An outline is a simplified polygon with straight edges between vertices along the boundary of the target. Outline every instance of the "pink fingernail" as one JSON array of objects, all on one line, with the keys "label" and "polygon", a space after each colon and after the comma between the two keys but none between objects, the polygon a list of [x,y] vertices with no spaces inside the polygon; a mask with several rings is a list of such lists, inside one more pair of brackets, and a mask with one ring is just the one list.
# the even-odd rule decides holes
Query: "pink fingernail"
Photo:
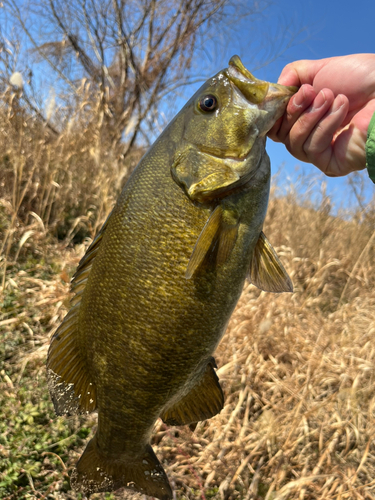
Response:
[{"label": "pink fingernail", "polygon": [[334,113],[338,111],[343,106],[345,102],[340,94],[335,99],[331,109],[331,113]]},{"label": "pink fingernail", "polygon": [[305,90],[304,86],[302,86],[295,96],[293,101],[293,105],[297,107],[301,107],[303,104],[305,100]]},{"label": "pink fingernail", "polygon": [[315,99],[312,106],[311,111],[315,111],[319,109],[324,105],[326,101],[326,97],[323,91],[324,90],[321,90]]}]

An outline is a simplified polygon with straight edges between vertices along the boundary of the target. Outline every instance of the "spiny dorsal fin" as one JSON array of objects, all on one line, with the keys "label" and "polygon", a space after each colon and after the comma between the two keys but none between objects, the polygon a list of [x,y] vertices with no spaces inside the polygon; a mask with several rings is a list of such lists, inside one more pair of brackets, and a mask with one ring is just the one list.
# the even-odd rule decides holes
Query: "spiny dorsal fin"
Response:
[{"label": "spiny dorsal fin", "polygon": [[216,259],[216,266],[224,265],[230,256],[237,239],[238,227],[238,221],[231,210],[226,210],[219,204],[214,210],[205,225],[199,236],[189,261],[185,275],[186,279],[190,279],[209,254],[214,251],[217,242],[218,244]]},{"label": "spiny dorsal fin", "polygon": [[105,230],[108,224],[109,219],[112,213],[111,212],[104,223],[100,230],[88,248],[85,254],[82,258],[79,263],[76,271],[73,277],[71,285],[71,292],[77,293],[77,289],[80,290],[82,286],[82,282],[86,283],[85,279],[86,280],[88,276],[95,258],[99,249]]},{"label": "spiny dorsal fin", "polygon": [[55,333],[52,338],[48,353],[47,364],[47,372],[48,384],[55,410],[57,415],[70,415],[80,413],[91,413],[97,408],[95,385],[92,381],[85,364],[85,357],[81,354],[77,341],[77,325],[81,298],[93,263],[96,256],[109,218],[107,219],[80,262],[71,284],[71,291],[75,294],[71,301],[72,307]]},{"label": "spiny dorsal fin", "polygon": [[252,257],[249,268],[248,277],[249,281],[260,289],[264,291],[279,293],[284,292],[293,292],[293,285],[290,278],[285,270],[276,253],[263,232],[261,232]]},{"label": "spiny dorsal fin", "polygon": [[174,405],[165,411],[161,416],[162,420],[169,425],[185,425],[208,419],[220,412],[224,404],[224,396],[218,378],[214,369],[216,365],[214,358],[210,358],[205,371],[199,382],[191,389],[189,393]]}]

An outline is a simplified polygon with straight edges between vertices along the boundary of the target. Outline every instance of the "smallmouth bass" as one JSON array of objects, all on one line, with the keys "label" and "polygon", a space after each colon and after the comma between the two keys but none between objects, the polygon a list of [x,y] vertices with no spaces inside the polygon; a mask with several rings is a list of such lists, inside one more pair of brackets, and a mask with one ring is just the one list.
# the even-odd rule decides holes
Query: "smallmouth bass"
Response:
[{"label": "smallmouth bass", "polygon": [[98,412],[98,430],[76,465],[71,478],[72,487],[87,494],[125,487],[164,500],[173,496],[166,474],[150,445],[150,438],[155,422],[159,417],[169,425],[186,425],[210,418],[222,410],[224,399],[212,355],[220,340],[241,293],[246,276],[261,289],[275,292],[292,291],[291,281],[262,230],[268,202],[270,175],[269,159],[265,149],[266,133],[283,113],[289,99],[297,89],[257,80],[243,65],[238,56],[233,56],[228,67],[207,81],[181,110],[142,159],[124,188],[114,209],[82,259],[72,281],[72,308],[52,338],[47,361],[48,383],[57,415]]}]

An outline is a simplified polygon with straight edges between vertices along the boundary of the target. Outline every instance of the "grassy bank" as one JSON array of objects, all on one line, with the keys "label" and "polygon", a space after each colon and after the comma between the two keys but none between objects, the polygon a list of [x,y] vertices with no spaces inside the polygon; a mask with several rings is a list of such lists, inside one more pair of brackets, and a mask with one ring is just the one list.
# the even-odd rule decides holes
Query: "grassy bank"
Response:
[{"label": "grassy bank", "polygon": [[[227,402],[219,416],[199,424],[193,433],[188,427],[174,428],[157,423],[153,439],[154,448],[168,473],[177,498],[298,500],[375,499],[375,342],[375,272],[374,237],[375,209],[373,204],[345,219],[333,215],[331,201],[324,195],[319,206],[298,194],[280,198],[273,192],[265,226],[265,233],[277,251],[294,283],[295,293],[278,295],[264,293],[247,284],[217,353],[218,371]],[[0,498],[9,500],[43,498],[59,500],[80,499],[69,486],[69,473],[96,427],[96,417],[56,418],[46,385],[45,362],[50,337],[62,320],[69,306],[69,281],[82,255],[111,208],[122,186],[142,153],[139,147],[126,157],[108,144],[99,111],[85,104],[85,89],[83,85],[78,108],[55,134],[21,103],[19,90],[6,88],[0,98],[0,405]],[[109,495],[95,495],[91,498],[121,498],[128,494],[122,491]]]},{"label": "grassy bank", "polygon": [[[152,444],[167,471],[178,498],[305,499],[375,499],[375,343],[375,299],[374,295],[375,267],[373,244],[373,219],[371,209],[346,220],[331,216],[327,199],[318,207],[309,206],[292,196],[279,199],[273,195],[264,228],[294,282],[294,294],[272,295],[247,285],[216,355],[219,376],[226,396],[226,405],[220,415],[198,425],[194,432],[187,428],[169,428],[158,422]],[[0,499],[26,498],[76,499],[81,497],[69,489],[69,472],[95,428],[96,417],[55,418],[46,385],[45,361],[49,337],[61,321],[68,308],[69,280],[89,241],[83,237],[77,244],[70,238],[57,239],[55,225],[17,217],[12,220],[10,197],[2,202],[3,241],[13,237],[7,256],[3,247],[2,267],[5,271],[0,323]],[[126,494],[120,491],[112,495],[95,495],[91,498],[121,498]]]}]

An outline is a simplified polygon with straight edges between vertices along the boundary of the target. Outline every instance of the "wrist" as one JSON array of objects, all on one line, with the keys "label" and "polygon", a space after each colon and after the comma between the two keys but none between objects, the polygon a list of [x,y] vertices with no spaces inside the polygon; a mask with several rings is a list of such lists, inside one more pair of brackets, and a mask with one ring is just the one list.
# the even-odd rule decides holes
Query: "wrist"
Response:
[{"label": "wrist", "polygon": [[375,112],[372,117],[368,128],[366,146],[365,151],[366,149],[366,165],[370,179],[375,183]]}]

